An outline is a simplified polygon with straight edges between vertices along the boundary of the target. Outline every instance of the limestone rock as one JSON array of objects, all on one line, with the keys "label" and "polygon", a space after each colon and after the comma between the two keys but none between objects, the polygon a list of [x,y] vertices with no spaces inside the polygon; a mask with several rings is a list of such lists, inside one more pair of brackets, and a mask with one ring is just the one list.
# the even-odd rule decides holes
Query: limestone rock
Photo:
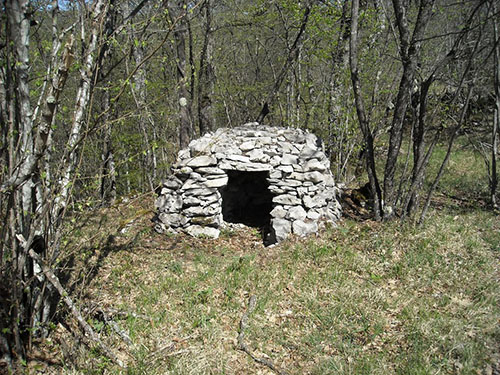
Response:
[{"label": "limestone rock", "polygon": [[228,176],[224,176],[216,179],[210,179],[204,182],[204,186],[211,188],[216,188],[221,187],[227,185],[228,180]]},{"label": "limestone rock", "polygon": [[188,146],[192,155],[195,155],[206,154],[210,153],[210,149],[213,142],[209,134],[208,134],[203,137],[199,139],[191,141]]},{"label": "limestone rock", "polygon": [[185,218],[184,216],[180,214],[164,213],[160,213],[158,216],[161,222],[169,226],[173,227],[177,227],[181,226],[185,222]]},{"label": "limestone rock", "polygon": [[214,176],[225,175],[225,174],[224,170],[216,167],[199,167],[201,168],[197,168],[196,171],[201,174],[207,175],[207,178],[210,178],[210,176]]},{"label": "limestone rock", "polygon": [[203,155],[188,159],[184,162],[184,165],[192,168],[205,167],[211,166],[217,164],[217,159],[211,156]]},{"label": "limestone rock", "polygon": [[291,224],[289,220],[277,218],[273,218],[271,221],[271,225],[270,242],[280,242],[286,239],[291,232]]},{"label": "limestone rock", "polygon": [[292,165],[297,164],[298,160],[298,158],[296,155],[288,154],[284,154],[281,161],[281,164],[286,165]]},{"label": "limestone rock", "polygon": [[194,237],[198,237],[203,236],[214,238],[218,238],[220,234],[220,230],[216,228],[211,227],[207,227],[199,225],[192,225],[188,227],[185,230],[188,234]]},{"label": "limestone rock", "polygon": [[293,220],[303,220],[306,218],[307,214],[303,207],[301,206],[294,206],[288,211],[287,218]]},{"label": "limestone rock", "polygon": [[305,222],[301,220],[295,220],[292,225],[293,233],[300,236],[305,236],[310,234],[315,233],[318,231],[318,224],[315,222]]},{"label": "limestone rock", "polygon": [[305,172],[314,171],[324,172],[327,168],[326,163],[322,163],[317,159],[311,159],[307,161],[303,167],[303,169]]},{"label": "limestone rock", "polygon": [[301,203],[301,199],[295,196],[288,194],[282,194],[284,195],[280,195],[273,198],[273,203],[288,205],[300,205]]},{"label": "limestone rock", "polygon": [[287,214],[287,210],[284,209],[283,206],[278,205],[273,208],[273,209],[270,213],[271,217],[284,219]]},{"label": "limestone rock", "polygon": [[254,141],[245,141],[247,142],[243,142],[240,146],[241,151],[245,152],[247,151],[251,151],[251,150],[255,149],[256,146]]},{"label": "limestone rock", "polygon": [[176,177],[174,176],[169,176],[169,178],[165,181],[164,186],[170,189],[178,189],[181,185],[182,187],[182,181]]}]

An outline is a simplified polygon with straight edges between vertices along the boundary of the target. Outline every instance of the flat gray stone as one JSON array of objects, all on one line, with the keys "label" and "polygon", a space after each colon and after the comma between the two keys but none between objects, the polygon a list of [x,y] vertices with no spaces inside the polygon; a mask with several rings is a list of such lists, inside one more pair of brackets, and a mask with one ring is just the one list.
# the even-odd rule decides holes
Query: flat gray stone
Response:
[{"label": "flat gray stone", "polygon": [[288,205],[300,205],[301,203],[301,199],[296,196],[295,196],[288,194],[282,194],[284,195],[280,195],[273,197],[273,203]]},{"label": "flat gray stone", "polygon": [[294,169],[292,165],[280,165],[276,167],[276,169],[285,173],[293,173],[294,171]]},{"label": "flat gray stone", "polygon": [[267,163],[270,159],[270,157],[263,152],[263,151],[259,149],[255,149],[249,153],[248,154],[250,161],[255,162],[263,163]]},{"label": "flat gray stone", "polygon": [[213,227],[218,228],[221,224],[221,219],[220,215],[212,215],[214,216],[200,217],[195,217],[191,218],[191,225],[197,225]]},{"label": "flat gray stone", "polygon": [[230,144],[226,144],[224,145],[219,145],[214,148],[215,152],[215,157],[220,160],[220,159],[224,159],[227,155],[240,155],[243,153],[242,152],[239,148],[235,147]]},{"label": "flat gray stone", "polygon": [[307,216],[306,217],[311,220],[316,221],[321,217],[320,213],[317,211],[312,209],[307,212]]},{"label": "flat gray stone", "polygon": [[225,174],[225,171],[223,169],[215,167],[201,167],[196,169],[196,172],[205,175],[206,178],[211,178],[208,176],[213,175],[221,175]]},{"label": "flat gray stone", "polygon": [[254,141],[247,141],[242,143],[241,143],[239,147],[243,152],[250,151],[254,149],[255,149],[256,146]]},{"label": "flat gray stone", "polygon": [[298,157],[295,155],[289,154],[285,154],[282,156],[281,163],[281,164],[286,165],[293,165],[298,163]]},{"label": "flat gray stone", "polygon": [[233,154],[225,156],[227,157],[224,158],[231,161],[243,162],[244,163],[249,163],[250,161],[249,157],[241,155]]},{"label": "flat gray stone", "polygon": [[[285,187],[292,187],[296,188],[300,186],[302,186],[302,184],[300,180],[295,180],[291,178],[288,178],[281,180],[276,184],[281,187],[287,186]],[[295,188],[294,190],[296,190]]]},{"label": "flat gray stone", "polygon": [[323,172],[327,169],[327,165],[326,167],[325,163],[322,163],[317,159],[311,159],[307,161],[303,167],[304,172],[316,171]]},{"label": "flat gray stone", "polygon": [[197,237],[204,236],[212,238],[218,238],[220,234],[220,230],[216,228],[197,225],[192,225],[188,227],[185,230],[188,234],[194,237]]},{"label": "flat gray stone", "polygon": [[277,205],[277,206],[273,208],[273,209],[270,213],[271,217],[284,219],[287,214],[287,210],[284,209],[283,206]]},{"label": "flat gray stone", "polygon": [[176,175],[179,177],[188,177],[193,171],[193,169],[189,167],[185,166],[176,171]]},{"label": "flat gray stone", "polygon": [[173,176],[169,176],[165,182],[164,181],[164,186],[170,189],[177,189],[182,186],[182,181],[177,178],[178,177]]},{"label": "flat gray stone", "polygon": [[323,182],[325,178],[323,174],[321,172],[315,171],[313,172],[309,172],[305,173],[305,179],[306,181],[310,181],[314,183],[318,183]]},{"label": "flat gray stone", "polygon": [[286,239],[291,232],[291,224],[289,220],[278,218],[272,218],[271,221],[271,225],[270,242],[273,243],[280,242]]},{"label": "flat gray stone", "polygon": [[197,156],[193,158],[189,159],[187,159],[184,165],[190,167],[195,168],[202,167],[206,167],[214,165],[216,165],[218,160],[211,156],[201,155],[202,156]]},{"label": "flat gray stone", "polygon": [[280,165],[281,160],[281,156],[277,155],[274,155],[269,162],[270,165],[274,167]]},{"label": "flat gray stone", "polygon": [[285,190],[278,187],[274,185],[272,185],[268,188],[270,192],[276,195],[283,194],[285,193]]},{"label": "flat gray stone", "polygon": [[296,147],[294,147],[291,143],[283,141],[279,141],[281,142],[277,142],[278,147],[279,147],[282,152],[283,153],[294,154],[298,151]]},{"label": "flat gray stone", "polygon": [[303,220],[306,218],[307,214],[303,207],[301,206],[295,206],[291,208],[290,208],[286,217],[287,219],[296,220]]},{"label": "flat gray stone", "polygon": [[263,163],[247,162],[249,163],[234,162],[232,167],[236,170],[245,171],[268,171],[272,169],[270,165],[268,164]]},{"label": "flat gray stone", "polygon": [[186,207],[194,206],[198,206],[203,204],[203,201],[200,199],[201,197],[190,196],[183,199],[183,205]]},{"label": "flat gray stone", "polygon": [[214,194],[216,190],[212,189],[202,188],[198,188],[194,189],[189,189],[182,192],[183,199],[184,197],[193,196],[205,196],[209,195]]},{"label": "flat gray stone", "polygon": [[292,229],[293,233],[299,236],[305,236],[313,233],[317,233],[318,229],[318,224],[315,222],[305,222],[301,220],[295,220],[292,225]]},{"label": "flat gray stone", "polygon": [[278,179],[280,179],[282,176],[282,172],[279,170],[275,169],[271,171],[270,170],[269,178]]},{"label": "flat gray stone", "polygon": [[208,134],[203,137],[196,140],[191,141],[188,146],[190,150],[192,155],[209,154],[211,150],[211,146],[213,145],[213,140],[210,136],[209,134]]},{"label": "flat gray stone", "polygon": [[187,159],[191,157],[190,150],[188,149],[182,149],[184,150],[180,150],[178,154],[178,159]]},{"label": "flat gray stone", "polygon": [[180,214],[170,213],[161,213],[157,216],[161,222],[167,226],[176,227],[182,226],[185,221],[185,217],[184,216]]},{"label": "flat gray stone", "polygon": [[175,192],[174,190],[166,187],[162,187],[160,194],[160,195],[164,195],[171,194]]},{"label": "flat gray stone", "polygon": [[163,196],[164,200],[163,204],[161,207],[167,210],[165,211],[167,212],[175,212],[179,211],[182,207],[183,205],[183,201],[182,197],[176,194],[175,195],[171,194],[173,195],[167,195]]},{"label": "flat gray stone", "polygon": [[273,144],[275,141],[272,137],[266,136],[262,136],[264,137],[261,137],[256,140],[256,144],[260,147],[267,145]]},{"label": "flat gray stone", "polygon": [[203,217],[215,215],[219,214],[221,210],[220,211],[220,206],[216,207],[208,206],[192,206],[187,208],[183,209],[183,213],[187,216],[192,217],[196,217],[200,216]]},{"label": "flat gray stone", "polygon": [[292,172],[288,177],[289,179],[293,179],[299,181],[305,181],[306,179],[306,175],[304,173],[296,172]]},{"label": "flat gray stone", "polygon": [[193,189],[199,189],[203,188],[203,182],[198,180],[189,178],[189,179],[185,181],[181,189],[179,190],[183,191]]},{"label": "flat gray stone", "polygon": [[204,186],[211,188],[216,188],[221,187],[227,185],[228,181],[228,177],[226,176],[223,177],[215,179],[210,179],[204,182]]},{"label": "flat gray stone", "polygon": [[214,194],[213,194],[205,196],[200,196],[199,198],[203,203],[203,205],[210,205],[219,201],[221,198],[220,194],[216,193]]}]

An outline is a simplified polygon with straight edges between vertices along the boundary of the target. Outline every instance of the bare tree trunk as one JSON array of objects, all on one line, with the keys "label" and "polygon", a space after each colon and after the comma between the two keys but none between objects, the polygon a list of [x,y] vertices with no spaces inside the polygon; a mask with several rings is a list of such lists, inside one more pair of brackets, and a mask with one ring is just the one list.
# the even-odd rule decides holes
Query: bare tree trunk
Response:
[{"label": "bare tree trunk", "polygon": [[[498,135],[500,127],[500,50],[499,41],[498,22],[498,18],[494,18],[493,22],[495,47],[494,54],[494,79],[495,101],[494,120],[493,118],[492,139],[491,162],[491,172],[490,195],[493,208],[497,209],[499,206],[496,197],[496,193],[498,185],[497,168],[498,140]],[[493,10],[493,14],[496,14],[496,6],[494,1],[492,1]]]},{"label": "bare tree trunk", "polygon": [[[40,214],[39,206],[43,202],[35,203],[35,181],[34,176],[40,159],[45,151],[57,101],[67,76],[69,65],[64,60],[58,65],[56,57],[60,44],[53,46],[51,65],[58,67],[51,82],[47,95],[43,100],[41,95],[37,103],[43,104],[42,121],[35,130],[34,123],[34,115],[31,107],[29,86],[30,74],[29,50],[30,44],[30,15],[29,2],[24,0],[9,0],[4,3],[7,17],[8,43],[5,55],[8,62],[1,70],[2,76],[1,86],[2,100],[2,128],[8,128],[8,148],[7,157],[8,173],[0,188],[5,195],[6,208],[1,213],[5,213],[1,256],[3,265],[4,259],[9,266],[1,269],[2,287],[8,288],[9,310],[2,312],[10,315],[10,327],[3,327],[4,321],[0,322],[1,341],[8,344],[9,340],[4,340],[4,328],[8,330],[13,346],[7,350],[12,351],[18,363],[24,358],[25,341],[20,332],[29,332],[28,337],[37,332],[34,322],[41,306],[40,294],[33,285],[33,268],[27,256],[27,249],[20,245],[15,236],[24,234],[33,239],[36,232],[40,232],[40,220],[35,216]],[[71,39],[65,49],[63,57],[67,58],[71,53]],[[57,8],[52,12],[53,26],[57,24]],[[11,255],[6,261],[4,248],[8,248]],[[57,33],[57,28],[54,33],[54,39]],[[48,75],[53,71],[49,68]]]},{"label": "bare tree trunk", "polygon": [[[95,61],[102,35],[103,26],[108,9],[108,4],[107,0],[98,0],[92,5],[94,10],[90,13],[93,20],[91,27],[91,35],[85,54],[83,65],[80,71],[80,84],[78,88],[74,113],[70,134],[67,144],[63,164],[64,171],[59,181],[60,190],[54,202],[53,213],[52,217],[59,221],[62,211],[66,208],[72,186],[73,173],[77,163],[77,157],[79,149],[79,145],[82,139],[82,130],[85,120],[85,116],[90,97],[91,84],[91,80],[96,67]],[[83,21],[81,27],[82,33],[81,37],[85,42],[85,26]]]},{"label": "bare tree trunk", "polygon": [[[149,190],[154,190],[155,185],[157,178],[157,157],[154,143],[156,134],[155,125],[155,121],[149,108],[148,101],[147,78],[146,67],[143,62],[144,58],[144,48],[141,44],[136,42],[138,39],[135,29],[132,25],[127,25],[129,39],[132,47],[132,54],[136,67],[140,66],[136,70],[130,85],[130,89],[138,111],[138,126],[143,136],[145,156],[143,172],[144,172],[144,180],[147,180]],[[128,2],[126,1],[122,4],[125,9],[125,13],[128,13]],[[153,137],[153,141],[151,141],[151,134]]]},{"label": "bare tree trunk", "polygon": [[187,14],[184,0],[172,1],[167,4],[172,23],[177,25],[174,31],[175,44],[177,59],[177,69],[179,116],[179,145],[181,149],[187,147],[194,133],[192,124],[191,111],[191,103],[192,99],[188,89],[189,83],[186,68],[187,63],[186,52],[187,22],[186,20]]},{"label": "bare tree trunk", "polygon": [[397,162],[403,136],[403,127],[406,111],[410,101],[410,93],[418,64],[420,60],[421,40],[424,36],[427,25],[431,17],[434,3],[434,0],[420,0],[419,5],[419,10],[415,26],[411,38],[407,17],[409,3],[402,4],[401,0],[393,0],[393,5],[396,18],[396,23],[399,31],[400,47],[400,54],[403,66],[403,71],[396,100],[394,113],[390,131],[389,148],[385,166],[384,179],[384,218],[392,218],[394,214],[394,205],[397,197],[394,188],[394,180]]},{"label": "bare tree trunk", "polygon": [[216,128],[213,104],[215,80],[215,76],[214,67],[212,63],[213,43],[212,16],[212,0],[206,0],[204,4],[205,21],[203,46],[200,58],[200,66],[198,82],[198,91],[197,95],[198,103],[198,116],[200,135],[202,135],[209,131],[214,130]]},{"label": "bare tree trunk", "polygon": [[[34,160],[32,109],[30,101],[29,76],[30,63],[29,58],[30,30],[29,1],[25,0],[12,0],[5,3],[6,10],[10,25],[11,39],[14,44],[15,63],[14,70],[14,75],[18,108],[17,130],[20,138],[17,160]],[[19,198],[21,202],[22,208],[20,219],[21,231],[24,233],[29,226],[33,209],[32,205],[33,203],[32,198],[34,191],[34,184],[31,178],[32,168],[31,164],[23,162],[19,168],[19,174],[26,177],[21,188],[21,194]]]},{"label": "bare tree trunk", "polygon": [[[29,0],[10,0],[5,2],[9,35],[7,40],[11,42],[6,48],[12,48],[13,61],[8,62],[12,65],[7,67],[7,82],[2,82],[2,86],[9,84],[5,91],[9,97],[4,106],[9,112],[9,167],[10,177],[2,185],[9,189],[7,210],[9,218],[5,223],[9,228],[9,236],[1,246],[11,245],[11,265],[4,276],[9,284],[10,309],[7,313],[10,320],[8,327],[3,327],[4,321],[0,322],[2,330],[2,337],[6,329],[11,332],[11,348],[17,361],[24,358],[24,347],[21,335],[21,330],[26,323],[26,307],[23,303],[23,282],[27,255],[18,244],[15,238],[16,233],[26,233],[29,229],[33,212],[31,202],[33,187],[32,173],[34,169],[34,163],[32,110],[30,102],[29,79],[29,53],[30,35]],[[15,190],[23,182],[19,193]],[[14,371],[17,364],[13,363]],[[15,141],[16,133],[19,138]]]},{"label": "bare tree trunk", "polygon": [[375,160],[373,142],[373,136],[367,119],[362,96],[361,91],[357,61],[357,44],[358,26],[359,0],[352,0],[351,20],[350,59],[351,78],[352,82],[356,108],[359,123],[364,139],[365,153],[365,157],[370,186],[374,199],[374,212],[376,220],[380,220],[382,211],[381,200],[381,192],[377,176],[375,165]]},{"label": "bare tree trunk", "polygon": [[110,120],[110,105],[111,107],[109,91],[107,89],[103,95],[103,112],[106,114],[103,116],[104,128],[104,140],[102,156],[103,160],[101,176],[100,193],[102,205],[112,205],[116,198],[116,172],[113,147],[112,138],[112,126]]}]

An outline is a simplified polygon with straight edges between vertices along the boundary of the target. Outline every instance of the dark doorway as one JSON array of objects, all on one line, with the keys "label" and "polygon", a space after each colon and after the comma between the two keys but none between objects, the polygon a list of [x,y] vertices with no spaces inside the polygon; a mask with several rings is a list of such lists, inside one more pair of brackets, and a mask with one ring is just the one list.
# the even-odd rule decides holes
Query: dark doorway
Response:
[{"label": "dark doorway", "polygon": [[268,175],[268,171],[256,172],[247,172],[231,170],[227,170],[228,182],[226,186],[221,189],[222,201],[222,212],[224,221],[231,223],[242,223],[248,226],[261,228],[263,236],[269,231],[270,218],[270,213],[272,209],[272,195],[268,188],[269,186],[267,179]]}]

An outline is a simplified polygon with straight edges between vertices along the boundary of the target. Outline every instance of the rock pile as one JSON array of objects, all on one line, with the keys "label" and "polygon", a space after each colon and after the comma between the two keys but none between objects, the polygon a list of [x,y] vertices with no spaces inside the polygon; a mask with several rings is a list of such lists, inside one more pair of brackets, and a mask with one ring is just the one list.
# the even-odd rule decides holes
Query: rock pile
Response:
[{"label": "rock pile", "polygon": [[322,222],[335,222],[340,216],[340,206],[337,200],[338,190],[330,170],[330,164],[322,149],[321,141],[313,134],[297,129],[272,127],[251,123],[232,129],[222,128],[191,142],[188,147],[179,152],[177,161],[172,168],[172,173],[163,184],[156,205],[158,211],[155,221],[155,229],[159,232],[175,232],[182,230],[193,236],[204,235],[217,238],[225,222],[236,222],[265,227],[264,241],[268,244],[279,242],[292,233],[302,236],[317,232]]}]

